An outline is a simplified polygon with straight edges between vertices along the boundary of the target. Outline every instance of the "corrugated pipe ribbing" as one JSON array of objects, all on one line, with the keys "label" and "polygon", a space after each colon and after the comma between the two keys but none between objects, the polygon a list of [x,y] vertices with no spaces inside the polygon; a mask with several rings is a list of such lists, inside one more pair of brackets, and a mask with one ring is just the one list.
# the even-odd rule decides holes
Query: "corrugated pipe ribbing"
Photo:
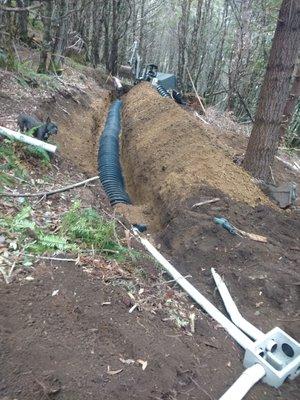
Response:
[{"label": "corrugated pipe ribbing", "polygon": [[99,141],[98,161],[99,175],[101,183],[110,201],[110,205],[114,205],[120,203],[130,204],[131,202],[129,196],[126,191],[119,158],[119,136],[121,129],[121,116],[122,100],[115,100],[112,104],[109,110],[106,121],[105,126]]},{"label": "corrugated pipe ribbing", "polygon": [[156,87],[157,90],[162,97],[166,97],[171,98],[171,96],[167,91],[161,84],[157,84]]}]

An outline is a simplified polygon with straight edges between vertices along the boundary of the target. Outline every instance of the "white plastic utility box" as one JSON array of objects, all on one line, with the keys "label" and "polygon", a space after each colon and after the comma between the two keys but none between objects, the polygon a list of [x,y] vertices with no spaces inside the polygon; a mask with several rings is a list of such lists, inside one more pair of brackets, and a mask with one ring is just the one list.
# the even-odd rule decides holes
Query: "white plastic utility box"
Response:
[{"label": "white plastic utility box", "polygon": [[244,366],[247,368],[258,363],[264,367],[266,374],[262,380],[271,386],[278,388],[288,379],[292,380],[300,374],[300,344],[278,327],[276,327],[266,334],[263,339],[255,341],[253,347],[245,349]]}]

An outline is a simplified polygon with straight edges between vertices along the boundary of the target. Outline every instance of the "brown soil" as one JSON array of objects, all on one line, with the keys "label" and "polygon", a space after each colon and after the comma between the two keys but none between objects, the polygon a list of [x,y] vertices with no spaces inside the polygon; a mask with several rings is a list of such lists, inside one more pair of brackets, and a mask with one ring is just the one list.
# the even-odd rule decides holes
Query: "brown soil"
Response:
[{"label": "brown soil", "polygon": [[54,141],[58,144],[60,154],[67,160],[75,164],[84,172],[91,176],[97,175],[98,171],[97,166],[98,140],[105,118],[110,99],[110,95],[108,91],[96,87],[85,91],[73,89],[73,93],[69,93],[52,97],[52,98],[43,102],[39,108],[41,114],[51,115],[51,118],[56,122],[59,127],[59,133]]},{"label": "brown soil", "polygon": [[7,71],[0,71],[1,90],[0,95],[0,125],[13,129],[18,130],[16,121],[19,114],[24,113],[37,116],[43,121],[49,116],[58,126],[59,130],[55,137],[50,137],[50,142],[58,145],[57,153],[65,159],[76,165],[84,172],[90,176],[97,175],[97,163],[98,141],[110,101],[110,91],[99,86],[94,79],[96,73],[92,74],[88,71],[86,76],[67,66],[64,78],[64,84],[57,82],[58,89],[50,91],[43,88],[35,88],[18,84],[14,73]]},{"label": "brown soil", "polygon": [[241,201],[252,206],[261,203],[269,203],[263,194],[251,180],[249,175],[230,161],[218,147],[212,144],[206,126],[199,124],[196,118],[179,106],[172,100],[161,98],[151,86],[147,83],[135,86],[126,96],[123,117],[123,160],[128,189],[133,197],[133,201],[140,203],[149,203],[149,198],[156,208],[155,212],[165,208],[169,202],[182,201],[201,186],[210,186],[219,190],[236,201]]},{"label": "brown soil", "polygon": [[[174,331],[174,326],[164,321],[163,313],[150,314],[145,312],[128,313],[127,294],[123,289],[102,284],[98,271],[88,274],[72,264],[61,264],[55,266],[40,264],[32,275],[35,281],[16,283],[5,287],[1,284],[0,293],[2,301],[0,318],[1,336],[1,347],[0,398],[8,400],[85,399],[126,400],[130,398],[156,400],[217,399],[224,390],[242,371],[241,354],[235,345],[214,322],[202,316],[196,320],[196,334],[192,336],[181,330]],[[297,399],[295,385],[286,384],[281,392],[258,384],[252,391],[248,399]],[[126,365],[119,358],[148,361],[144,372],[138,363]],[[120,371],[114,375],[108,374],[108,366],[112,371]],[[53,290],[59,290],[58,295],[52,296]]]},{"label": "brown soil", "polygon": [[[243,353],[218,325],[199,310],[171,283],[162,283],[159,272],[148,259],[132,263],[122,280],[118,275],[126,267],[115,264],[110,279],[104,279],[103,274],[111,265],[103,261],[100,267],[92,261],[88,269],[70,263],[40,264],[29,271],[22,271],[10,285],[0,284],[1,309],[0,316],[0,400],[68,400],[84,399],[123,400],[127,399],[176,400],[196,399],[207,400],[219,398],[241,373]],[[162,246],[162,250],[182,272],[193,275],[191,281],[216,304],[222,309],[209,269],[213,266],[223,275],[238,305],[245,316],[265,331],[278,325],[297,338],[299,317],[296,313],[299,276],[296,267],[299,260],[299,221],[292,215],[267,207],[268,202],[245,173],[224,156],[220,145],[210,146],[214,134],[175,104],[159,97],[148,86],[140,85],[127,95],[123,121],[124,130],[123,159],[131,196],[135,202],[134,207],[118,207],[134,224],[144,218],[160,229],[155,240]],[[63,185],[83,178],[77,169],[90,175],[96,174],[96,146],[108,103],[108,94],[89,79],[79,89],[69,86],[53,96],[48,93],[42,95],[33,89],[15,88],[9,80],[12,76],[7,72],[2,96],[7,95],[0,116],[0,124],[14,128],[16,114],[21,111],[36,111],[46,115],[50,112],[61,131],[55,139],[60,145],[60,152],[66,160],[59,160],[57,176],[54,167],[51,173],[52,182]],[[86,204],[103,208],[107,206],[103,192],[96,187],[79,189],[52,198],[35,206],[50,212],[67,208],[76,195]],[[299,388],[294,380],[277,390],[262,384],[257,384],[245,399],[260,400],[281,399],[298,400]],[[219,213],[244,230],[268,236],[268,245],[232,236],[213,224],[212,217]],[[177,328],[169,316],[176,310],[176,318],[186,319],[192,310],[196,315],[195,335],[190,334],[190,327]],[[191,211],[192,203],[213,196],[221,197],[220,203]],[[128,295],[129,286],[135,288],[135,295],[141,305],[140,309],[128,314],[132,303]],[[124,365],[119,358],[148,361],[145,371],[138,363]],[[265,204],[252,209],[259,197]],[[221,178],[217,175],[220,164],[224,173]],[[108,374],[108,365],[111,371],[123,370],[115,374]],[[53,291],[59,289],[58,295],[52,296]],[[33,281],[26,280],[29,274]]]}]

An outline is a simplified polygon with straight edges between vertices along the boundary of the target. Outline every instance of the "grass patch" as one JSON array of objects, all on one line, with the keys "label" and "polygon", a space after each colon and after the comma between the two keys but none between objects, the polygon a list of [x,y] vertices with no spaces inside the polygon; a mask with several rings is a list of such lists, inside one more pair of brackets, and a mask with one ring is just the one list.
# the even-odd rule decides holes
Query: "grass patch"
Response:
[{"label": "grass patch", "polygon": [[[46,164],[44,165],[49,165],[51,161],[48,153],[45,149],[41,148],[31,145],[25,145],[24,150],[25,154],[27,154],[30,156],[41,159],[42,163]],[[38,128],[39,127],[33,127],[32,129],[24,133],[24,134],[28,136],[33,137],[35,132]]]},{"label": "grass patch", "polygon": [[0,68],[7,69],[7,70],[16,72],[17,76],[15,78],[18,83],[23,86],[28,86],[36,88],[46,88],[51,91],[56,91],[59,87],[59,83],[55,77],[47,74],[39,73],[34,69],[31,61],[20,62],[13,51],[11,49],[7,51],[0,49]]}]

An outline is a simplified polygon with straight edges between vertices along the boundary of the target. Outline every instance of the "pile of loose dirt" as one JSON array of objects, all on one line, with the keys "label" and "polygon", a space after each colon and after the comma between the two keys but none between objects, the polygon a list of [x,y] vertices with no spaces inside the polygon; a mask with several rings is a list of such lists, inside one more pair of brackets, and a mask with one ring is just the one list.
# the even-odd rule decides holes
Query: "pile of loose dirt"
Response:
[{"label": "pile of loose dirt", "polygon": [[219,190],[232,199],[254,206],[260,203],[269,203],[263,194],[251,180],[250,176],[243,170],[235,165],[217,146],[213,145],[207,132],[208,128],[200,123],[188,112],[171,100],[160,97],[153,87],[146,83],[135,86],[126,96],[123,117],[123,142],[122,146],[123,162],[128,189],[135,203],[152,203],[154,207],[159,209],[171,203],[175,203],[186,199],[201,186],[208,186]]}]

